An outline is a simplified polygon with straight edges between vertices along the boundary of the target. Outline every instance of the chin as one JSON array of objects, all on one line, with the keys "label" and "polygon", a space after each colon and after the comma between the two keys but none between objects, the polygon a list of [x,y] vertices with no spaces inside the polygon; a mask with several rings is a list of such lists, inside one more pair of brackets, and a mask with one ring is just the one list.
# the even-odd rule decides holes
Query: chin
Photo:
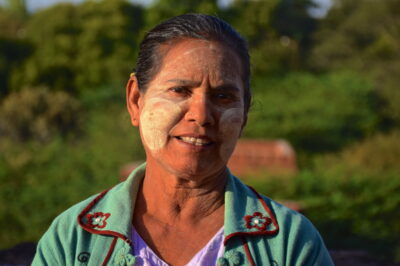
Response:
[{"label": "chin", "polygon": [[214,160],[210,161],[205,159],[197,160],[192,158],[190,159],[180,158],[176,158],[169,160],[156,160],[158,165],[165,171],[169,173],[178,177],[190,180],[197,179],[200,177],[208,177],[218,175],[225,171],[226,167],[226,163],[222,162],[223,161],[217,162]]},{"label": "chin", "polygon": [[204,177],[216,176],[220,174],[225,170],[226,166],[226,165],[213,166],[207,165],[208,166],[200,165],[195,165],[197,166],[191,165],[188,165],[177,168],[176,171],[175,169],[177,176],[183,176],[187,178],[187,179],[191,179],[195,178]]}]

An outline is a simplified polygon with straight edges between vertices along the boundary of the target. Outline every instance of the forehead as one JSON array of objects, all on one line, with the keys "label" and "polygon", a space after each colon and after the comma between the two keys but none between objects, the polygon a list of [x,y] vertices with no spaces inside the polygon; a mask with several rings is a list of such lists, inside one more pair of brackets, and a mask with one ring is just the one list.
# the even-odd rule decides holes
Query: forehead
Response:
[{"label": "forehead", "polygon": [[240,79],[242,71],[240,59],[233,50],[220,42],[197,39],[184,39],[173,43],[164,45],[160,47],[160,51],[163,57],[159,71],[155,78],[161,78],[167,75],[182,76],[188,78],[192,78],[201,77],[205,75],[209,76],[210,80],[214,80],[235,79],[235,80]]}]

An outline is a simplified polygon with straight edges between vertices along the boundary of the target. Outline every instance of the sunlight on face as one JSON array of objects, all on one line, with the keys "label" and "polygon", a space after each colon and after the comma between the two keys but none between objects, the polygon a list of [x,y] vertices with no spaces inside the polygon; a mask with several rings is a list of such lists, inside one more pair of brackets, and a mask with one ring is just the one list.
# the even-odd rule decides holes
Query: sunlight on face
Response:
[{"label": "sunlight on face", "polygon": [[170,47],[163,59],[163,64],[159,72],[150,83],[144,97],[140,115],[140,130],[147,154],[163,161],[169,161],[178,164],[177,160],[186,161],[185,166],[190,165],[194,168],[204,168],[212,159],[220,166],[226,164],[240,135],[245,120],[243,95],[244,91],[241,76],[240,62],[236,55],[229,49],[217,43],[201,40],[186,39]]},{"label": "sunlight on face", "polygon": [[141,130],[143,135],[144,141],[150,150],[154,152],[159,150],[163,148],[167,144],[168,136],[168,132],[171,127],[178,121],[182,110],[179,105],[165,99],[161,97],[152,97],[147,100],[141,116],[142,126]]}]

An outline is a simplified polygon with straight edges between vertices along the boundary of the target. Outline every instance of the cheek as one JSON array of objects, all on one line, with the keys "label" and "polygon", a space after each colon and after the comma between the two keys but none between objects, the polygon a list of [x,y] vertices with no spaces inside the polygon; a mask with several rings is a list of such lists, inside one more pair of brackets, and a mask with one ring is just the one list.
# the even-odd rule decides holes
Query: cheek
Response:
[{"label": "cheek", "polygon": [[179,119],[179,116],[181,112],[181,108],[177,105],[173,103],[169,102],[165,100],[151,99],[145,105],[141,113],[140,118],[140,128],[144,144],[152,151],[156,151],[161,149],[167,144],[168,136],[170,131]]},{"label": "cheek", "polygon": [[232,108],[225,111],[221,116],[219,124],[220,134],[220,138],[223,142],[220,148],[220,156],[224,161],[228,161],[235,147],[236,142],[240,135],[244,119],[243,108]]}]

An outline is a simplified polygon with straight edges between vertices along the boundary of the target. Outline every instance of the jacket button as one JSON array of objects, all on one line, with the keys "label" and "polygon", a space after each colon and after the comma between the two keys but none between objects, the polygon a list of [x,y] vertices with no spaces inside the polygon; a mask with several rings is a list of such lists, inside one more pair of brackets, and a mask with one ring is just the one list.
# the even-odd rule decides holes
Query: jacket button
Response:
[{"label": "jacket button", "polygon": [[243,261],[243,258],[241,253],[237,251],[229,251],[231,252],[227,252],[226,256],[230,264],[235,266],[237,265],[241,265]]}]

